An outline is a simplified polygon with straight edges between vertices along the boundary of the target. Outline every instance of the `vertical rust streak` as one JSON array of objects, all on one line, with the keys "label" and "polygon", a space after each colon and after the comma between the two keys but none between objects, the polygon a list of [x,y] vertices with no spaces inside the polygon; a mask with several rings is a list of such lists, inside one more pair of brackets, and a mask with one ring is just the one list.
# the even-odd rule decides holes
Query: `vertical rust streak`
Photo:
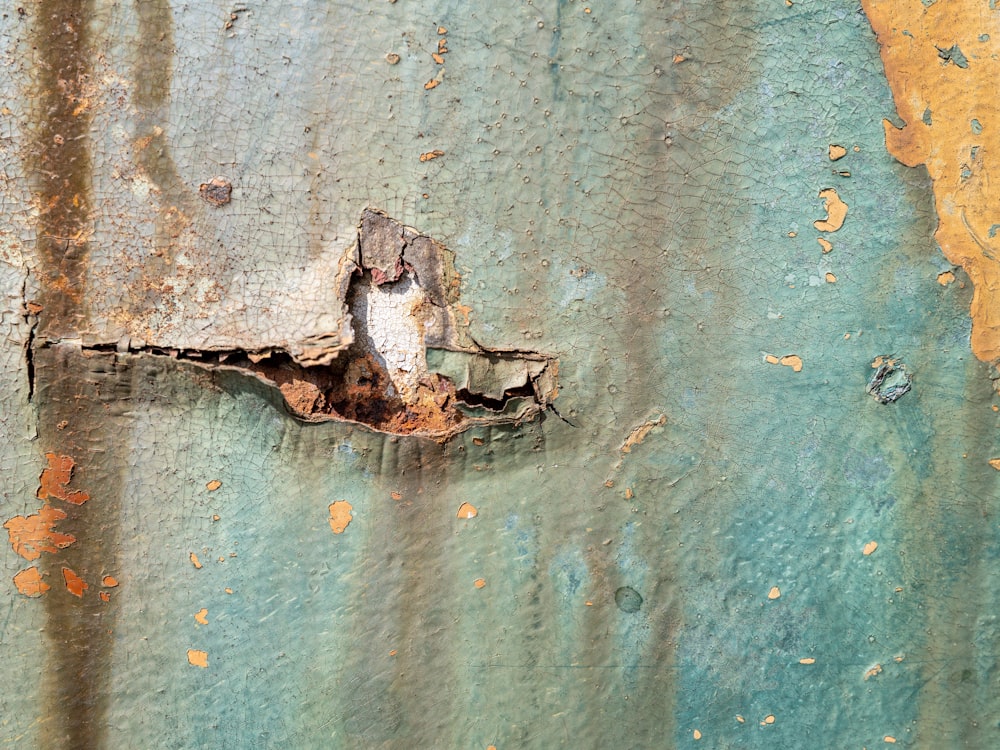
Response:
[{"label": "vertical rust streak", "polygon": [[[35,358],[45,377],[38,380],[39,440],[44,450],[71,457],[76,463],[70,487],[87,493],[90,498],[80,505],[50,499],[67,517],[59,523],[59,532],[74,536],[77,541],[56,553],[43,555],[38,562],[44,578],[51,587],[42,599],[46,612],[47,661],[44,672],[42,747],[87,749],[105,746],[117,598],[126,592],[116,589],[106,602],[99,596],[104,575],[119,575],[117,557],[119,544],[120,468],[125,463],[117,448],[122,445],[119,416],[132,393],[130,367],[109,357],[87,357],[74,346],[62,344],[36,350]],[[87,588],[75,593],[64,576],[64,567],[80,578]]]},{"label": "vertical rust streak", "polygon": [[92,15],[92,0],[52,0],[39,5],[33,24],[34,42],[39,53],[35,73],[35,104],[33,137],[27,155],[39,212],[37,228],[37,250],[44,305],[41,320],[41,333],[55,336],[73,333],[81,328],[91,202],[90,116],[86,93],[90,76],[90,54],[87,24]]}]

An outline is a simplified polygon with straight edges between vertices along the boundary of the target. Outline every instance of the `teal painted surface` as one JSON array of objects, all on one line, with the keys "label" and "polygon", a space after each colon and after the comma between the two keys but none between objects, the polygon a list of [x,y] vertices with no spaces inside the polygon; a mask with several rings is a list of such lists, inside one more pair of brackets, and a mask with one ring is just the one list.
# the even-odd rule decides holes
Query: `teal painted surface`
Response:
[{"label": "teal painted surface", "polygon": [[[0,737],[11,746],[71,746],[76,735],[100,747],[793,748],[878,746],[890,735],[903,747],[996,747],[996,627],[996,417],[989,371],[969,353],[969,285],[936,283],[946,265],[931,238],[935,222],[927,179],[884,153],[881,120],[893,112],[870,27],[851,3],[593,4],[540,2],[497,8],[398,2],[348,6],[260,3],[225,28],[229,5],[172,5],[173,74],[165,94],[94,112],[95,194],[103,197],[90,254],[88,339],[112,342],[143,327],[176,342],[255,342],[324,324],[337,294],[320,283],[346,244],[364,206],[377,206],[453,249],[476,340],[487,346],[535,349],[560,359],[559,419],[467,433],[442,446],[338,424],[302,425],[287,414],[278,395],[252,379],[126,354],[113,374],[36,358],[37,397],[27,404],[20,309],[25,268],[34,266],[30,236],[5,258],[5,517],[34,512],[43,451],[62,446],[80,465],[73,484],[93,494],[77,550],[96,597],[103,571],[120,579],[101,618],[110,634],[105,648],[75,645],[77,674],[58,655],[78,606],[56,579],[41,601],[8,590],[3,639]],[[111,187],[121,148],[160,122],[193,223],[186,283],[149,300],[133,292],[144,263],[133,234],[156,246],[164,205]],[[137,23],[163,24],[108,5],[95,14],[95,37],[124,91],[144,74]],[[874,356],[899,355],[915,376],[912,393],[881,406],[864,392]],[[821,188],[836,187],[851,209],[827,256],[815,241]],[[197,185],[218,172],[234,180],[232,211],[199,209]],[[92,712],[70,716],[57,697],[80,680],[102,698]],[[439,87],[428,90],[440,26],[448,27],[446,73]],[[342,499],[354,506],[351,526],[334,536],[327,506]],[[614,594],[627,585],[643,598],[638,611],[623,611]],[[8,193],[12,220],[30,223],[26,197]],[[17,65],[4,87],[16,102],[29,73]],[[663,415],[641,443],[621,451],[632,430]],[[803,371],[764,362],[765,354],[801,356]],[[10,55],[25,43],[12,19],[4,20]],[[23,178],[22,154],[5,145],[4,165]],[[7,548],[3,561],[7,581],[27,564]],[[221,302],[201,296],[205,277],[220,281]],[[208,652],[206,670],[188,664],[188,648]],[[849,147],[843,161],[828,161],[830,142]],[[463,501],[479,509],[474,520],[455,517]],[[144,269],[167,281],[181,272]]]}]

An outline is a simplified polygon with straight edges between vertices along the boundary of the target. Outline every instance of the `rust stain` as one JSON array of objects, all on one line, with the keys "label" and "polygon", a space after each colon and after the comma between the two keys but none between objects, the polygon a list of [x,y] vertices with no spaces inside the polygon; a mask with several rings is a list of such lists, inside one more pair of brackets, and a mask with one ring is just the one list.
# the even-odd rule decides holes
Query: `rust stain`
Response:
[{"label": "rust stain", "polygon": [[467,502],[463,502],[459,508],[457,515],[458,518],[463,519],[470,519],[476,517],[478,513],[477,509],[471,504]]},{"label": "rust stain", "polygon": [[36,566],[32,566],[19,572],[13,577],[13,581],[18,592],[24,595],[32,598],[36,598],[40,596],[50,589],[50,586],[43,581],[41,574]]},{"label": "rust stain", "polygon": [[202,668],[208,668],[208,655],[206,651],[194,649],[187,649],[187,658],[190,665]]},{"label": "rust stain", "polygon": [[199,624],[206,625],[209,623],[207,618],[208,612],[208,608],[201,608],[198,612],[194,614],[194,618]]},{"label": "rust stain", "polygon": [[340,534],[344,532],[352,520],[352,506],[349,502],[341,500],[330,504],[329,509],[329,524],[334,534]]},{"label": "rust stain", "polygon": [[56,532],[55,527],[58,522],[66,518],[66,513],[46,503],[37,513],[26,516],[15,516],[2,525],[8,530],[9,540],[15,552],[26,560],[32,561],[38,559],[42,552],[55,553],[73,544],[77,540],[73,535]]},{"label": "rust stain", "polygon": [[78,575],[71,569],[67,567],[62,567],[62,572],[66,587],[69,592],[78,598],[82,598],[84,591],[88,589],[89,585]]},{"label": "rust stain", "polygon": [[840,197],[836,189],[832,188],[825,188],[819,192],[819,197],[824,198],[824,209],[827,213],[827,218],[823,220],[818,220],[814,222],[814,226],[818,231],[827,232],[834,232],[839,230],[843,226],[848,210],[848,206]]},{"label": "rust stain", "polygon": [[941,3],[901,3],[890,0],[862,0],[862,6],[876,34],[884,67],[902,129],[884,120],[886,149],[906,167],[925,166],[932,181],[938,224],[935,237],[946,258],[966,271],[974,285],[970,314],[972,319],[972,351],[980,360],[995,364],[1000,358],[1000,272],[996,178],[996,158],[1000,151],[1000,107],[995,92],[1000,69],[995,43],[980,34],[994,23],[982,2],[969,0]]},{"label": "rust stain", "polygon": [[68,489],[75,463],[71,457],[57,455],[53,453],[44,454],[49,465],[40,474],[40,485],[36,494],[39,499],[56,498],[77,505],[84,503],[91,498],[88,493],[81,491]]}]

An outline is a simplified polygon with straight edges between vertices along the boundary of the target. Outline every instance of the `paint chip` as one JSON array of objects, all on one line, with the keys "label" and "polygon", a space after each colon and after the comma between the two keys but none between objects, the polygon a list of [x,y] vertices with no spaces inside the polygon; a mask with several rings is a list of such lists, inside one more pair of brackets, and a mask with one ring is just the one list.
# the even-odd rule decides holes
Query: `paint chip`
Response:
[{"label": "paint chip", "polygon": [[15,516],[4,523],[2,527],[7,529],[11,546],[18,555],[29,561],[37,560],[42,552],[55,553],[73,544],[77,539],[73,536],[55,531],[56,524],[67,516],[65,512],[46,503],[37,513],[26,516]]},{"label": "paint chip", "polygon": [[67,567],[62,567],[62,571],[66,587],[69,592],[79,598],[82,598],[84,591],[89,588],[88,584],[73,571]]},{"label": "paint chip", "polygon": [[803,365],[802,359],[797,355],[785,355],[780,360],[780,364],[784,366],[788,366],[792,368],[794,372],[801,372]]},{"label": "paint chip", "polygon": [[823,255],[832,251],[833,247],[832,243],[826,239],[821,237],[816,240],[821,247]]},{"label": "paint chip", "polygon": [[642,424],[632,429],[619,448],[620,452],[624,454],[629,452],[637,445],[641,444],[651,431],[656,427],[665,424],[667,420],[665,414],[661,414],[658,418],[648,420]]},{"label": "paint chip", "polygon": [[218,489],[222,486],[222,481],[215,479],[213,479],[206,484],[207,491],[212,492]]},{"label": "paint chip", "polygon": [[807,657],[799,660],[799,663],[805,665],[811,665],[815,663],[816,659],[811,657]]},{"label": "paint chip", "polygon": [[773,586],[768,593],[768,599],[773,600],[780,598],[781,592],[778,586]]},{"label": "paint chip", "polygon": [[467,502],[463,502],[458,510],[457,517],[461,519],[470,519],[475,517],[478,515],[478,511],[474,506]]},{"label": "paint chip", "polygon": [[955,274],[951,271],[945,271],[938,274],[937,279],[938,283],[943,286],[947,286],[955,281]]},{"label": "paint chip", "polygon": [[99,594],[99,598],[105,603],[109,602],[111,597],[110,592],[105,591],[101,591]]},{"label": "paint chip", "polygon": [[402,494],[397,491],[393,491],[389,494],[394,501],[398,501],[402,499]]},{"label": "paint chip", "polygon": [[202,668],[208,668],[208,655],[206,651],[193,649],[187,649],[187,657],[189,664]]},{"label": "paint chip", "polygon": [[773,725],[775,722],[775,715],[767,715],[761,723],[761,725]]},{"label": "paint chip", "polygon": [[989,461],[989,465],[996,470],[1000,471],[1000,458],[994,458]]},{"label": "paint chip", "polygon": [[436,149],[431,151],[420,154],[419,158],[420,162],[425,162],[436,159],[444,155],[446,153],[441,150]]},{"label": "paint chip", "polygon": [[341,500],[330,504],[329,509],[329,524],[334,534],[339,534],[343,533],[350,523],[352,519],[352,506],[349,502]]},{"label": "paint chip", "polygon": [[474,582],[474,586],[478,589],[483,589],[486,585],[486,581],[482,578],[477,578]]},{"label": "paint chip", "polygon": [[897,742],[896,738],[892,736],[888,735],[887,735],[883,738],[885,743],[894,744]]},{"label": "paint chip", "polygon": [[197,555],[193,551],[189,555],[189,559],[195,568],[198,569],[202,568],[202,565]]},{"label": "paint chip", "polygon": [[883,669],[881,664],[876,664],[866,671],[864,675],[864,680],[866,681],[876,676],[881,673]]},{"label": "paint chip", "polygon": [[832,161],[836,161],[844,157],[847,153],[847,149],[842,146],[834,144],[829,145],[829,159]]},{"label": "paint chip", "polygon": [[119,581],[112,576],[108,575],[102,578],[102,585],[108,588],[113,588],[119,586]]},{"label": "paint chip", "polygon": [[814,226],[818,231],[825,232],[834,232],[839,230],[843,226],[848,210],[848,205],[840,198],[836,189],[831,188],[827,188],[819,191],[819,197],[824,199],[824,208],[827,213],[826,219],[818,220],[814,222]]},{"label": "paint chip", "polygon": [[43,581],[40,573],[35,565],[19,572],[13,577],[13,581],[19,593],[28,597],[37,598],[51,588]]},{"label": "paint chip", "polygon": [[90,497],[88,493],[76,490],[70,490],[67,486],[71,480],[75,462],[71,457],[57,455],[53,453],[46,453],[45,455],[48,465],[40,474],[40,485],[36,493],[37,498],[45,500],[51,498],[62,500],[77,505],[83,505]]},{"label": "paint chip", "polygon": [[198,612],[194,614],[194,618],[199,624],[206,625],[209,623],[207,618],[208,612],[208,608],[201,608]]},{"label": "paint chip", "polygon": [[745,723],[745,718],[741,715],[736,715],[736,721],[740,723]]},{"label": "paint chip", "polygon": [[825,272],[825,279],[827,283],[837,283],[837,278],[834,274],[830,272]]},{"label": "paint chip", "polygon": [[878,547],[878,543],[873,540],[865,544],[862,551],[865,556],[871,555]]},{"label": "paint chip", "polygon": [[699,740],[702,738],[702,734],[698,729],[694,729],[693,732],[693,739],[695,740]]}]

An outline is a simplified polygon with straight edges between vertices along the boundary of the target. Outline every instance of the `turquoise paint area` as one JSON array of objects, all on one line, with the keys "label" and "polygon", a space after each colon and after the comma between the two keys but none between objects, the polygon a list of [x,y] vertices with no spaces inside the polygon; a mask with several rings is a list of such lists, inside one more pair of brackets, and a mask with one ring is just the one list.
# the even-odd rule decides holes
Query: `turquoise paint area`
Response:
[{"label": "turquoise paint area", "polygon": [[[441,445],[340,424],[305,425],[291,418],[274,392],[251,378],[138,357],[129,404],[112,418],[121,486],[89,489],[120,493],[118,588],[111,593],[115,619],[109,698],[104,733],[108,747],[479,748],[872,748],[891,735],[903,747],[997,747],[997,473],[987,462],[999,454],[990,372],[969,352],[969,280],[942,287],[929,180],[884,153],[882,119],[894,116],[873,33],[853,3],[815,2],[614,3],[532,2],[497,9],[456,2],[347,6],[264,3],[221,32],[229,5],[173,5],[176,64],[167,132],[180,173],[194,185],[205,164],[227,166],[242,204],[202,244],[227,243],[253,309],[295,305],[288,285],[315,255],[340,250],[365,205],[379,206],[453,248],[474,336],[485,346],[539,350],[560,360],[559,413],[523,426],[473,430]],[[45,662],[44,610],[10,589],[1,616],[7,682]],[[40,460],[26,430],[4,423],[7,516],[31,510]],[[0,740],[22,747],[50,706],[36,688],[0,695]],[[914,377],[912,392],[884,406],[864,392],[878,355],[900,357]],[[820,235],[812,225],[824,216],[819,190],[833,187],[850,207],[842,230]],[[4,383],[20,383],[23,330],[15,326],[4,349]],[[448,28],[445,78],[428,91],[439,26]],[[6,399],[14,419],[45,419],[45,406],[22,397]],[[354,506],[349,528],[333,535],[327,506],[342,499]],[[123,20],[109,48],[125,58],[134,28]],[[766,355],[802,357],[802,371],[766,362]],[[8,547],[3,562],[9,578],[24,565]],[[188,664],[188,648],[207,651],[207,669]],[[253,314],[247,330],[264,336],[268,316]],[[16,300],[21,278],[11,272],[2,287]],[[479,511],[471,520],[456,517],[465,501]],[[831,163],[830,143],[849,152]]]}]

